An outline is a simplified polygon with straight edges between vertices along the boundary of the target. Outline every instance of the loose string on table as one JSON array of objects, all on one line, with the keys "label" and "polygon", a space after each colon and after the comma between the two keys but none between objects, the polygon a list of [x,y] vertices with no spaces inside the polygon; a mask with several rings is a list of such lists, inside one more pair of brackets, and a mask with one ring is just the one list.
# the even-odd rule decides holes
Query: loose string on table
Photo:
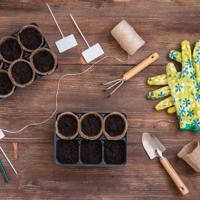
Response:
[{"label": "loose string on table", "polygon": [[46,123],[51,119],[52,119],[57,112],[58,108],[58,98],[59,94],[60,84],[63,79],[68,76],[79,76],[84,74],[88,72],[90,72],[95,68],[97,64],[104,60],[108,58],[112,58],[116,60],[121,63],[127,62],[128,59],[129,59],[129,55],[128,57],[126,60],[123,60],[117,57],[113,56],[104,56],[93,64],[91,65],[86,69],[81,72],[77,73],[67,73],[61,76],[58,80],[56,92],[55,97],[55,108],[48,117],[44,120],[40,122],[36,122],[30,123],[26,125],[20,129],[13,131],[6,129],[0,128],[3,132],[14,134],[19,134],[23,132],[26,129],[32,126],[38,126]]}]

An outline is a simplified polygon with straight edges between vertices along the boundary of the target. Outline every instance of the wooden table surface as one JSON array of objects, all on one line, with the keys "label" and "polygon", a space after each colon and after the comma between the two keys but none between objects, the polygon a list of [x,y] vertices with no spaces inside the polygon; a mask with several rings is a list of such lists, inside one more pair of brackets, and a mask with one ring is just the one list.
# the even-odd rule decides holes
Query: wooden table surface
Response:
[{"label": "wooden table surface", "polygon": [[[142,199],[163,200],[185,199],[198,200],[200,195],[200,176],[196,173],[183,161],[176,156],[183,145],[195,139],[199,140],[199,135],[192,132],[182,132],[178,130],[178,122],[175,115],[169,115],[165,112],[155,112],[153,108],[156,102],[146,100],[146,94],[150,88],[145,84],[148,76],[165,72],[165,65],[168,61],[167,54],[170,49],[179,48],[179,44],[182,40],[187,39],[193,42],[199,39],[200,27],[200,0],[139,0],[133,0],[128,3],[113,3],[109,0],[61,0],[49,1],[63,30],[66,35],[74,33],[80,46],[59,55],[55,46],[55,41],[61,38],[43,0],[0,0],[0,37],[7,35],[22,26],[31,22],[35,22],[39,24],[51,47],[58,55],[59,67],[54,74],[48,76],[25,89],[19,91],[7,99],[0,101],[0,127],[15,130],[20,128],[29,123],[42,121],[48,117],[55,108],[55,90],[59,77],[66,73],[78,73],[89,66],[81,64],[80,54],[86,46],[69,18],[69,13],[73,14],[91,44],[98,42],[101,43],[107,55],[112,55],[123,59],[127,57],[110,34],[111,28],[122,19],[126,19],[146,41],[146,45],[126,62],[120,63],[113,59],[107,59],[97,65],[94,71],[81,76],[68,76],[62,82],[59,98],[59,112],[68,111],[118,111],[127,113],[129,122],[128,139],[128,163],[126,167],[105,169],[97,168],[67,168],[56,166],[53,162],[53,149],[54,119],[41,126],[28,128],[21,135],[7,134],[1,144],[16,167],[19,173],[17,178],[3,158],[10,177],[10,183],[5,185],[0,177],[0,199],[5,200],[9,199],[32,200],[46,199],[91,200],[95,199],[102,200]],[[168,176],[156,160],[151,161],[144,152],[141,142],[142,132],[150,132],[155,134],[167,147],[166,155],[187,185],[191,193],[185,197],[181,196]],[[146,56],[155,51],[160,54],[160,59],[153,65],[138,75],[125,85],[111,98],[107,98],[102,91],[101,82],[117,78]],[[19,142],[19,158],[14,160],[12,148],[12,142]]]}]

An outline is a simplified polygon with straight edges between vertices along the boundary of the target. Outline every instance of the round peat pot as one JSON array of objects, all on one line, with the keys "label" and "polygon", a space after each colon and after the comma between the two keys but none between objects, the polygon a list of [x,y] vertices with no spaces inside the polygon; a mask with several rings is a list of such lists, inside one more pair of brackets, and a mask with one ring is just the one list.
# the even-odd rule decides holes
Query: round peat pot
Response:
[{"label": "round peat pot", "polygon": [[110,140],[117,140],[122,139],[125,135],[127,131],[128,127],[128,123],[127,120],[123,114],[117,112],[113,112],[104,117],[104,133],[107,139]]},{"label": "round peat pot", "polygon": [[59,115],[56,121],[56,134],[62,139],[67,140],[71,140],[75,138],[78,134],[79,125],[79,121],[78,117],[74,114],[70,112],[66,112]]},{"label": "round peat pot", "polygon": [[2,60],[8,63],[10,63],[22,57],[23,53],[23,51],[20,45],[17,40],[17,39],[13,38],[15,37],[7,36],[9,37],[3,37],[0,42],[0,53]]},{"label": "round peat pot", "polygon": [[19,87],[22,88],[23,88],[29,85],[34,81],[35,77],[35,72],[33,68],[29,62],[25,60],[21,59],[19,59],[12,63],[10,67],[9,68],[8,73],[10,78],[14,85]]},{"label": "round peat pot", "polygon": [[33,66],[36,72],[41,75],[48,75],[54,72],[57,66],[57,58],[55,54],[50,50],[46,48],[42,48],[33,52],[30,59]]},{"label": "round peat pot", "polygon": [[24,26],[19,32],[17,37],[20,44],[24,50],[30,52],[35,50],[41,47],[44,41],[44,39],[41,32],[38,28],[37,26],[33,25],[26,25],[28,26]]},{"label": "round peat pot", "polygon": [[79,132],[82,137],[86,139],[93,140],[95,140],[101,137],[103,128],[103,119],[101,115],[99,113],[95,112],[90,112],[81,116],[80,121],[80,130]]},{"label": "round peat pot", "polygon": [[9,75],[8,75],[7,71],[3,70],[0,70],[0,98],[5,98],[13,94],[13,93],[15,89],[15,87],[10,79]]}]

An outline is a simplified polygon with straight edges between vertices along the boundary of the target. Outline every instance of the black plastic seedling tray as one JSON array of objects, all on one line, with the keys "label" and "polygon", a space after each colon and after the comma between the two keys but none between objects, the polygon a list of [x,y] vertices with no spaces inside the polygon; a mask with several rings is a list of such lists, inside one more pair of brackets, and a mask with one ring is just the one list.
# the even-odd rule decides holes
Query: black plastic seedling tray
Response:
[{"label": "black plastic seedling tray", "polygon": [[[62,166],[71,167],[121,167],[126,165],[127,161],[127,132],[126,134],[122,139],[114,141],[106,139],[105,136],[101,136],[99,139],[95,140],[89,140],[82,138],[79,136],[72,140],[64,140],[58,137],[56,133],[54,136],[54,160],[55,164]],[[89,163],[87,159],[89,158],[84,158],[84,152],[86,152],[90,150],[90,149],[91,148],[87,146],[92,146],[93,144],[97,146],[96,150],[99,150],[100,154],[98,155],[97,155],[95,150],[93,150],[93,153],[95,157],[95,163]],[[112,151],[113,151],[112,146],[122,147],[120,148],[114,149],[120,151],[117,160],[114,158],[116,162],[109,163],[108,159],[110,155],[112,160]],[[84,113],[73,113],[75,114],[80,118]],[[110,113],[99,113],[100,115],[105,116]],[[60,154],[65,155],[64,158],[60,159]],[[74,160],[70,164],[69,160]],[[73,156],[71,153],[73,150]],[[63,148],[63,151],[60,150]],[[119,157],[121,154],[121,158]],[[110,151],[111,153],[109,156]],[[126,116],[125,113],[124,116]],[[67,150],[68,154],[66,152]]]},{"label": "black plastic seedling tray", "polygon": [[[29,61],[30,61],[30,57],[32,53],[33,52],[29,52],[23,49],[23,54],[21,59],[23,59]],[[50,49],[49,45],[44,35],[41,33],[43,38],[43,42],[40,48],[45,48]],[[2,60],[1,63],[2,61],[2,65],[1,69],[3,69],[7,71],[8,71],[9,68],[12,63],[8,63]],[[17,35],[21,29],[19,27],[19,29],[9,35],[15,38],[17,38]],[[39,74],[36,72],[35,76],[35,80],[37,80],[41,79],[41,78],[46,75],[43,75]],[[30,25],[34,25],[38,27],[39,27],[38,24],[33,22],[33,23],[28,24]],[[16,87],[15,86],[15,91],[20,88]],[[58,66],[57,64],[57,66],[56,69]]]}]

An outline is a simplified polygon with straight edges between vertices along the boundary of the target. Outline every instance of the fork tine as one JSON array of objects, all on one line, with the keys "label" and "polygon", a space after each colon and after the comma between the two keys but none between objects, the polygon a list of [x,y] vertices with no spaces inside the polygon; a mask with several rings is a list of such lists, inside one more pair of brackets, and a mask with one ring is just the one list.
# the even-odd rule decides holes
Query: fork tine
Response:
[{"label": "fork tine", "polygon": [[108,95],[111,96],[122,86],[125,81],[123,79],[122,82]]},{"label": "fork tine", "polygon": [[124,80],[119,80],[112,85],[107,88],[106,89],[106,90],[110,90],[111,89],[117,85],[121,83],[121,81],[122,81]]},{"label": "fork tine", "polygon": [[123,79],[118,79],[110,81],[109,81],[105,83],[102,84],[106,86],[107,85],[113,84],[113,83],[121,81]]}]

